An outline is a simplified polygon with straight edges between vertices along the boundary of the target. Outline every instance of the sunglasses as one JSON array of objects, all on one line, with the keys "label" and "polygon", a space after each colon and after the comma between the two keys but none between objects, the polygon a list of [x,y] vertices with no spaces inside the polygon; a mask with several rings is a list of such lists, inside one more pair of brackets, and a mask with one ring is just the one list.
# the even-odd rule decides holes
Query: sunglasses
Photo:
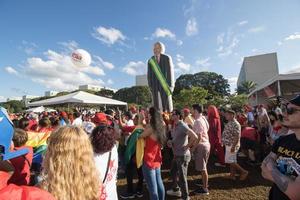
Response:
[{"label": "sunglasses", "polygon": [[300,109],[297,109],[292,107],[288,107],[288,104],[284,105],[282,105],[282,109],[281,107],[283,113],[288,113],[286,114],[291,115],[295,113],[295,112],[299,112],[300,110]]}]

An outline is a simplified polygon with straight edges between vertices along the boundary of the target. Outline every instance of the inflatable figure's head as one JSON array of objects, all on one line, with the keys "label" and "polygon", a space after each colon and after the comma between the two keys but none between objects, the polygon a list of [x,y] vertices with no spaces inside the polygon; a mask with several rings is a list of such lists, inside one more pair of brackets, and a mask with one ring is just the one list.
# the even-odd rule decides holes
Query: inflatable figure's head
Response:
[{"label": "inflatable figure's head", "polygon": [[23,149],[15,151],[11,151],[10,147],[11,147],[13,135],[14,133],[14,129],[12,121],[10,120],[6,110],[2,107],[0,107],[0,161],[3,160],[8,160],[25,154],[29,152],[28,151],[27,149]]}]

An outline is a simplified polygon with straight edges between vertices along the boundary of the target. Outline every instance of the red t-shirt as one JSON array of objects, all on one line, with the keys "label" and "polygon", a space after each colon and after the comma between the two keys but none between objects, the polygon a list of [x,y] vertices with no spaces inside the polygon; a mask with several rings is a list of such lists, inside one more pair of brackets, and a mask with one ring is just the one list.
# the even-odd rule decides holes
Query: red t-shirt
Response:
[{"label": "red t-shirt", "polygon": [[10,175],[8,173],[0,171],[0,200],[55,200],[53,196],[49,193],[36,187],[24,186],[18,186],[14,184],[11,184],[7,185],[7,179],[8,181]]},{"label": "red t-shirt", "polygon": [[242,130],[241,135],[241,137],[246,138],[250,140],[255,141],[257,140],[257,134],[255,129],[251,127],[246,127]]},{"label": "red t-shirt", "polygon": [[11,164],[14,166],[15,170],[13,174],[9,180],[8,179],[8,184],[12,183],[18,185],[28,185],[30,181],[30,168],[32,163],[33,155],[33,151],[32,147],[26,147],[22,146],[24,147],[15,147],[16,150],[27,148],[29,149],[29,152],[25,155],[10,159]]},{"label": "red t-shirt", "polygon": [[161,146],[158,142],[154,140],[150,137],[147,137],[145,140],[144,158],[143,159],[145,164],[151,169],[155,169],[160,167],[162,162]]}]

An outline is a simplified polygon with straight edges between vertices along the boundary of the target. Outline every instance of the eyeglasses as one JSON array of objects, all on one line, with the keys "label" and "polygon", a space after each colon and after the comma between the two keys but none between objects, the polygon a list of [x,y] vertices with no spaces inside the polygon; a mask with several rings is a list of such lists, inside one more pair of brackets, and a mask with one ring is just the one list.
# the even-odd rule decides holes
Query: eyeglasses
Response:
[{"label": "eyeglasses", "polygon": [[292,107],[288,107],[288,104],[282,105],[282,109],[281,107],[283,113],[288,113],[286,114],[291,115],[295,113],[296,112],[300,112],[300,109],[297,109]]}]

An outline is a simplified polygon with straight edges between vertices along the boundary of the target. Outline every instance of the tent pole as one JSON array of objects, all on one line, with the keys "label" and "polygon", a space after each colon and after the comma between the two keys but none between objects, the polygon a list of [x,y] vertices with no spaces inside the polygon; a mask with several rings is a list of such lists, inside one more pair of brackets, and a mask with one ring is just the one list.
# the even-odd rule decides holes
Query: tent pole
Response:
[{"label": "tent pole", "polygon": [[256,90],[256,105],[258,105],[258,92]]},{"label": "tent pole", "polygon": [[278,96],[279,96],[283,95],[281,93],[281,87],[279,79],[277,83],[278,91]]}]

